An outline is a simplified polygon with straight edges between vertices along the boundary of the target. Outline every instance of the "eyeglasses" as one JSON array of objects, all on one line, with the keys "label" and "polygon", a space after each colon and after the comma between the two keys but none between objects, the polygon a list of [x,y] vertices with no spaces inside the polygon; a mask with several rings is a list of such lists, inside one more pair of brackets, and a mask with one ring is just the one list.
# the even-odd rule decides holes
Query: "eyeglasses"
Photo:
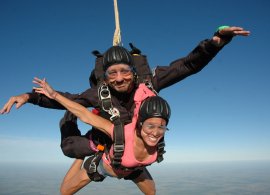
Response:
[{"label": "eyeglasses", "polygon": [[162,134],[166,132],[164,131],[170,130],[166,127],[168,126],[162,125],[157,125],[150,123],[144,123],[142,124],[141,122],[142,129],[146,134],[150,134],[155,130],[157,129],[159,133],[163,133]]},{"label": "eyeglasses", "polygon": [[105,76],[109,78],[109,79],[113,79],[117,77],[118,73],[120,73],[120,75],[125,76],[130,76],[132,74],[132,70],[129,66],[129,68],[123,68],[119,70],[114,70],[108,71],[108,70],[105,72]]}]

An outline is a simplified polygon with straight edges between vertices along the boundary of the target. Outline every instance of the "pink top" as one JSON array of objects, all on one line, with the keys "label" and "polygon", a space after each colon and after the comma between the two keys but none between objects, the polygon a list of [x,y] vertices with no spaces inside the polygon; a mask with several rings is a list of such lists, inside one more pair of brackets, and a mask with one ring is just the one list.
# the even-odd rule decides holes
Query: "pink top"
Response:
[{"label": "pink top", "polygon": [[[143,84],[140,84],[139,87],[136,92],[134,98],[135,105],[134,114],[132,120],[133,121],[129,124],[125,125],[124,129],[125,131],[125,143],[124,152],[122,157],[122,161],[121,165],[125,167],[130,168],[141,166],[145,166],[151,164],[156,161],[157,157],[157,151],[152,155],[150,157],[143,161],[139,161],[135,158],[134,149],[134,140],[136,132],[135,129],[138,116],[139,109],[142,102],[142,101],[148,97],[155,96],[155,94]],[[107,158],[105,152],[103,156],[103,160],[106,164],[110,165],[110,159]],[[109,132],[112,138],[113,138],[113,130],[114,126],[113,125],[110,132]],[[113,147],[111,147],[110,151],[110,155],[113,156]]]}]

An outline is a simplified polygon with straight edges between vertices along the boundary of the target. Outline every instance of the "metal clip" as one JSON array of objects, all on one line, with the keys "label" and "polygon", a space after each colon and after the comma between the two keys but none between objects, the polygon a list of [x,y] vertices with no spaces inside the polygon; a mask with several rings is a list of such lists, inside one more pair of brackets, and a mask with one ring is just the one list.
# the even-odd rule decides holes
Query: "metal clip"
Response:
[{"label": "metal clip", "polygon": [[110,91],[109,88],[106,83],[104,83],[99,87],[98,91],[99,97],[101,104],[102,109],[107,112],[109,113],[110,109],[112,108],[111,97]]},{"label": "metal clip", "polygon": [[101,100],[111,98],[110,92],[108,86],[106,84],[102,84],[102,86],[101,86],[99,91],[100,97]]},{"label": "metal clip", "polygon": [[107,112],[111,115],[110,120],[113,121],[117,118],[120,117],[120,113],[118,109],[114,107],[115,108],[109,108],[111,109]]},{"label": "metal clip", "polygon": [[95,156],[92,160],[90,165],[89,168],[89,173],[93,173],[97,171],[96,160],[97,157]]}]

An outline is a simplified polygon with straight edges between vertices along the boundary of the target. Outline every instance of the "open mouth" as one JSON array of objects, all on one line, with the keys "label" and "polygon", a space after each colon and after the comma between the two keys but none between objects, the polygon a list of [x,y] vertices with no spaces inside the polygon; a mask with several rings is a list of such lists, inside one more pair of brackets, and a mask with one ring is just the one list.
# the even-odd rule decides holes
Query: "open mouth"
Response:
[{"label": "open mouth", "polygon": [[154,143],[158,141],[158,138],[152,136],[148,136],[148,138],[151,142],[155,142]]}]

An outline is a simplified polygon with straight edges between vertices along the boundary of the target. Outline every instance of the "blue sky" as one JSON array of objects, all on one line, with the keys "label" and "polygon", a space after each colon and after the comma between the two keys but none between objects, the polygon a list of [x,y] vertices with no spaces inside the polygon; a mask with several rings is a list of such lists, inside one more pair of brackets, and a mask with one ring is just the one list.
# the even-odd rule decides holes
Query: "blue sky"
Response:
[{"label": "blue sky", "polygon": [[[247,37],[236,37],[199,73],[190,77],[175,85],[162,91],[160,95],[168,100],[172,108],[172,116],[169,126],[170,130],[166,136],[167,147],[166,162],[252,160],[270,160],[270,86],[270,64],[267,59],[270,53],[268,48],[270,25],[269,1],[261,0],[255,2],[239,1],[179,1],[175,0],[159,1],[130,1],[118,0],[123,45],[127,47],[129,42],[133,43],[146,54],[152,67],[159,65],[167,65],[172,61],[186,55],[203,39],[210,38],[218,26],[223,25],[240,26],[251,31],[251,35]],[[14,1],[0,0],[0,64],[1,68],[0,87],[1,91],[0,108],[4,105],[10,96],[30,91],[33,85],[32,80],[33,76],[45,77],[55,89],[75,93],[83,92],[89,87],[88,76],[93,67],[95,58],[91,55],[91,51],[96,50],[104,51],[112,45],[112,39],[115,27],[114,23],[113,0],[108,1],[72,0],[37,0]],[[9,115],[0,115],[0,149],[1,157],[0,162],[20,161],[25,162],[70,162],[73,161],[62,154],[60,148],[60,134],[58,126],[59,121],[65,111],[46,109],[27,104],[18,110],[13,108]],[[79,122],[80,129],[85,133],[90,127]]]}]

